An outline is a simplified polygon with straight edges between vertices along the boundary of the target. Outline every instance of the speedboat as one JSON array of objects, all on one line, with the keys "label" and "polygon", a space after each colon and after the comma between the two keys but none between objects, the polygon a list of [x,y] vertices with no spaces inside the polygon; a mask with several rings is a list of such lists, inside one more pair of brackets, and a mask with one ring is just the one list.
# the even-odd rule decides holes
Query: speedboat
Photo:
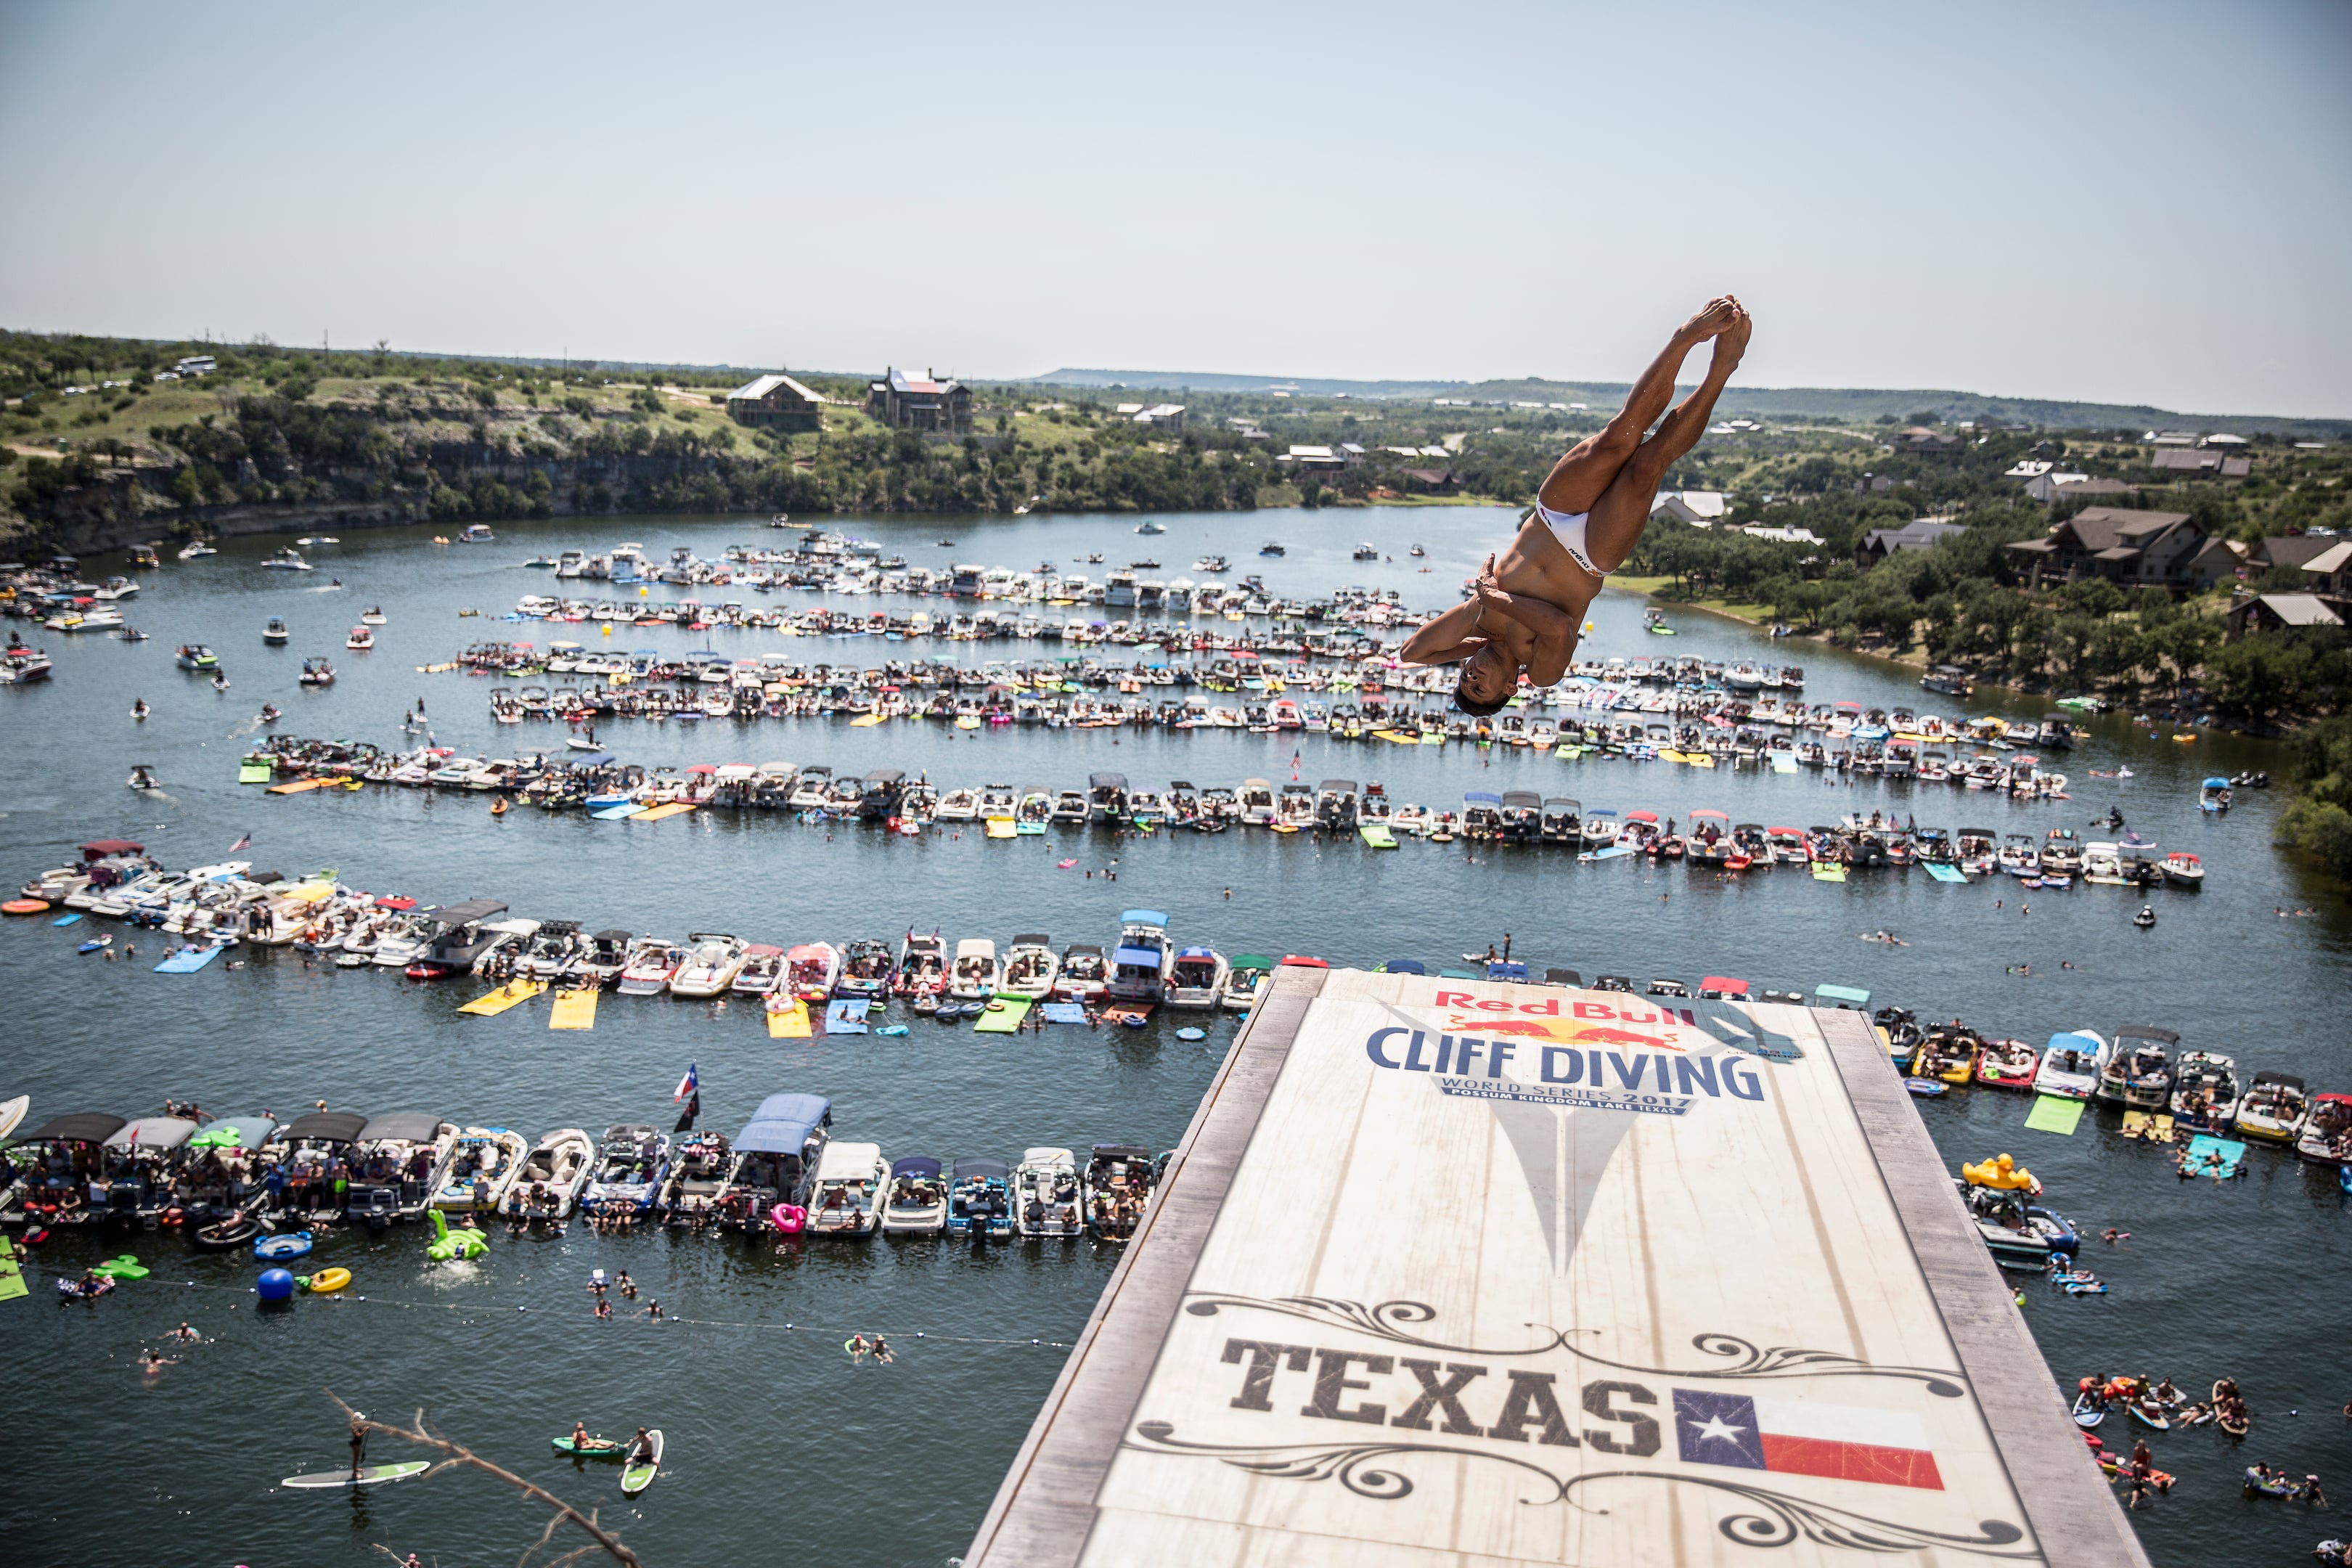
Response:
[{"label": "speedboat", "polygon": [[2053,1255],[2071,1258],[2079,1247],[2079,1237],[2071,1224],[2054,1211],[2030,1204],[2026,1192],[1979,1186],[1955,1177],[1955,1183],[1983,1240],[2000,1266],[2023,1271],[2046,1269]]},{"label": "speedboat", "polygon": [[445,1210],[495,1210],[504,1198],[528,1154],[530,1144],[522,1134],[503,1127],[467,1127],[455,1141],[451,1158],[432,1199],[432,1206]]},{"label": "speedboat", "polygon": [[349,1161],[345,1208],[347,1215],[379,1230],[392,1222],[418,1218],[434,1205],[444,1182],[459,1132],[457,1126],[429,1114],[393,1113],[373,1117],[362,1126]]},{"label": "speedboat", "polygon": [[1254,1007],[1256,998],[1269,980],[1274,964],[1271,959],[1264,955],[1244,954],[1235,957],[1231,963],[1227,981],[1222,992],[1220,1005],[1226,1011],[1245,1011]]},{"label": "speedboat", "polygon": [[2033,1088],[2039,1076],[2040,1058],[2026,1041],[2011,1038],[1984,1040],[1978,1059],[1976,1072],[1977,1081],[1992,1087],[2028,1090]]},{"label": "speedboat", "polygon": [[2099,1082],[2100,1060],[2108,1047],[2095,1035],[2086,1030],[2052,1035],[2032,1085],[2037,1094],[2076,1100],[2089,1100]]},{"label": "speedboat", "polygon": [[272,616],[267,620],[263,633],[263,640],[267,646],[283,646],[290,640],[290,631],[283,617]]},{"label": "speedboat", "polygon": [[583,1129],[566,1128],[545,1133],[530,1150],[502,1203],[502,1212],[521,1219],[545,1218],[556,1222],[570,1216],[595,1168],[597,1147]]},{"label": "speedboat", "polygon": [[1043,933],[1016,934],[1007,951],[1001,994],[1040,1003],[1052,995],[1061,963],[1050,946],[1050,938]]},{"label": "speedboat", "polygon": [[381,626],[387,623],[388,618],[384,611],[379,606],[372,606],[362,613],[360,619],[362,624],[371,627]]},{"label": "speedboat", "polygon": [[266,568],[284,570],[309,571],[313,569],[292,546],[288,546],[264,559],[261,563]]},{"label": "speedboat", "polygon": [[1013,1173],[1012,1207],[1016,1233],[1025,1237],[1076,1239],[1084,1233],[1082,1198],[1075,1156],[1066,1148],[1037,1147],[1028,1149]]},{"label": "speedboat", "polygon": [[2168,1052],[2179,1044],[2179,1036],[2172,1031],[2140,1026],[2120,1027],[2100,1059],[2100,1080],[2094,1097],[2102,1101],[2153,1112],[2166,1110],[2173,1080]]},{"label": "speedboat", "polygon": [[2215,1131],[2227,1130],[2236,1118],[2240,1090],[2233,1058],[2207,1051],[2183,1052],[2174,1064],[2174,1084],[2169,1107],[2178,1124]]},{"label": "speedboat", "polygon": [[1163,999],[1173,963],[1173,952],[1167,934],[1168,917],[1162,911],[1139,909],[1122,911],[1119,944],[1112,955],[1112,969],[1108,994],[1114,1001],[1155,1004]]},{"label": "speedboat", "polygon": [[322,656],[305,657],[299,679],[300,684],[312,687],[321,687],[331,685],[337,677],[331,661]]},{"label": "speedboat", "polygon": [[658,1186],[656,1204],[672,1225],[698,1225],[716,1215],[718,1205],[735,1164],[731,1142],[722,1133],[704,1131],[686,1135],[672,1142],[667,1178]]},{"label": "speedboat", "polygon": [[1175,956],[1165,997],[1166,1005],[1172,1009],[1213,1010],[1220,1006],[1232,968],[1223,957],[1209,947],[1192,946],[1180,950]]},{"label": "speedboat", "polygon": [[1108,968],[1101,948],[1092,943],[1074,943],[1064,949],[1052,994],[1057,999],[1085,1004],[1098,1000],[1108,988]]},{"label": "speedboat", "polygon": [[2252,1082],[2238,1104],[2235,1126],[2240,1137],[2281,1143],[2294,1143],[2302,1133],[2313,1105],[2301,1078],[2265,1070],[2255,1074]]},{"label": "speedboat", "polygon": [[1003,1162],[991,1158],[965,1157],[954,1162],[944,1226],[948,1235],[979,1239],[1009,1237],[1013,1232],[1011,1205],[1011,1170]]},{"label": "speedboat", "polygon": [[582,958],[583,942],[577,921],[555,920],[541,922],[517,966],[520,973],[542,981],[554,981],[572,972]]},{"label": "speedboat", "polygon": [[868,1238],[880,1231],[891,1185],[892,1169],[875,1142],[834,1142],[824,1149],[807,1204],[806,1228],[814,1234]]},{"label": "speedboat", "polygon": [[1974,1075],[1980,1043],[1974,1032],[1960,1026],[1944,1026],[1927,1030],[1910,1066],[1912,1077],[1956,1085],[1967,1084]]},{"label": "speedboat", "polygon": [[2315,1096],[2295,1142],[2297,1154],[2305,1160],[2341,1166],[2352,1162],[2352,1095],[2325,1093]]},{"label": "speedboat", "polygon": [[363,624],[352,628],[347,636],[346,643],[347,650],[364,651],[373,648],[374,636],[372,628]]},{"label": "speedboat", "polygon": [[2193,853],[2176,850],[2167,855],[2161,866],[2165,879],[2173,886],[2193,889],[2201,888],[2205,874],[2199,857]]},{"label": "speedboat", "polygon": [[734,1155],[716,1204],[716,1217],[722,1227],[749,1235],[782,1229],[791,1216],[776,1211],[803,1205],[830,1141],[831,1102],[823,1096],[786,1092],[768,1096],[734,1142]]},{"label": "speedboat", "polygon": [[890,1164],[881,1228],[887,1233],[933,1234],[946,1229],[949,1205],[947,1186],[941,1176],[941,1163],[936,1159],[919,1156],[900,1158]]},{"label": "speedboat", "polygon": [[598,931],[587,939],[573,966],[573,973],[599,987],[611,984],[618,977],[632,955],[633,935],[625,930],[611,929]]},{"label": "speedboat", "polygon": [[968,938],[958,942],[947,994],[958,1001],[986,1001],[994,995],[1003,983],[1003,970],[996,956],[993,941],[982,938]]},{"label": "speedboat", "polygon": [[689,932],[688,954],[669,980],[669,989],[674,995],[700,998],[719,995],[729,988],[744,964],[748,946],[741,939],[728,933]]},{"label": "speedboat", "polygon": [[206,646],[202,644],[188,644],[178,647],[175,657],[179,668],[201,672],[218,668],[217,656]]},{"label": "speedboat", "polygon": [[628,960],[619,973],[618,993],[630,995],[654,995],[665,990],[688,956],[687,949],[660,938],[644,937],[633,943]]},{"label": "speedboat", "polygon": [[615,1124],[609,1126],[598,1148],[591,1174],[580,1202],[583,1208],[599,1214],[647,1213],[653,1208],[669,1165],[669,1139],[649,1124]]},{"label": "speedboat", "polygon": [[784,952],[782,948],[766,944],[749,944],[744,948],[743,963],[730,986],[734,993],[765,996],[776,991],[783,978]]},{"label": "speedboat", "polygon": [[936,932],[919,936],[910,931],[901,944],[892,990],[902,998],[938,994],[944,987],[946,963],[943,942]]},{"label": "speedboat", "polygon": [[1109,1239],[1132,1237],[1148,1206],[1157,1178],[1157,1164],[1150,1150],[1135,1145],[1098,1144],[1092,1146],[1081,1189],[1086,1226],[1097,1235]]},{"label": "speedboat", "polygon": [[821,1003],[830,999],[840,972],[841,961],[838,950],[831,943],[822,942],[797,945],[788,951],[785,965],[785,987],[794,996],[805,1002]]},{"label": "speedboat", "polygon": [[843,965],[832,989],[834,997],[882,1000],[889,992],[893,976],[893,953],[888,942],[876,939],[860,939],[850,942],[844,952]]}]

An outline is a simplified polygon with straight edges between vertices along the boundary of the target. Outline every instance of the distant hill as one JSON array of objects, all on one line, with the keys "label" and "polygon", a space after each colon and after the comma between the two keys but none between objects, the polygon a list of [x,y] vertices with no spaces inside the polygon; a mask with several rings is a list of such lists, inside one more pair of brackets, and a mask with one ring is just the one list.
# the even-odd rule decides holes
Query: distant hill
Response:
[{"label": "distant hill", "polygon": [[[1821,418],[1858,424],[1926,415],[1939,422],[1971,421],[2054,428],[2230,430],[2342,439],[2352,437],[2352,419],[2184,413],[2147,405],[1995,396],[1948,389],[1755,388],[1734,385],[1718,401],[1719,413],[1785,419]],[[1245,394],[1286,390],[1305,395],[1394,399],[1463,398],[1477,402],[1580,402],[1613,408],[1627,392],[1629,384],[1550,381],[1539,378],[1477,382],[1289,378],[1211,373],[1063,368],[1028,380],[1030,384],[1106,390]]]}]

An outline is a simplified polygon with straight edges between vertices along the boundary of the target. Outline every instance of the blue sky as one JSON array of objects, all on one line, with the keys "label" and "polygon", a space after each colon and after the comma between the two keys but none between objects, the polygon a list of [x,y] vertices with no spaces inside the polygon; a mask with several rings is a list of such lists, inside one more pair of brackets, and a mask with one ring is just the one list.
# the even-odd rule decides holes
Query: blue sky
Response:
[{"label": "blue sky", "polygon": [[355,344],[864,371],[889,362],[984,378],[1080,365],[1355,376],[1627,378],[1697,302],[1731,289],[1759,318],[1748,384],[1913,386],[2153,403],[2190,411],[2351,416],[2352,6],[2324,0],[2237,5],[1235,7],[956,6],[58,5],[0,5],[0,325]]}]

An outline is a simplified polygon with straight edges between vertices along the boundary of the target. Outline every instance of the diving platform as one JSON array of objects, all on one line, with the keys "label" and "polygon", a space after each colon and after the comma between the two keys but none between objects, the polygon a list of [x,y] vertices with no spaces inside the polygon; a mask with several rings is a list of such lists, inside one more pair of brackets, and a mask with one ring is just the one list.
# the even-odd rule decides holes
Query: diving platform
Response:
[{"label": "diving platform", "polygon": [[1101,1568],[1213,1563],[1226,1568],[1383,1568],[2042,1563],[2067,1568],[2146,1568],[2147,1558],[2092,1458],[1869,1021],[1860,1013],[1292,966],[1276,971],[1170,1163],[1163,1184],[1036,1419],[964,1560],[970,1568]]}]

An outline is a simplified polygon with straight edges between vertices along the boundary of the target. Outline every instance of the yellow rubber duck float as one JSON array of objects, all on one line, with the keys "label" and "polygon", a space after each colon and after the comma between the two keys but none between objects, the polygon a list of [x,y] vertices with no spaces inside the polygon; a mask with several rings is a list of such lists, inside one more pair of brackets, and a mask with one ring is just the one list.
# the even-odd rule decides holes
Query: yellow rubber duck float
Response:
[{"label": "yellow rubber duck float", "polygon": [[1963,1177],[1971,1184],[2000,1190],[2021,1190],[2039,1193],[2040,1185],[2028,1170],[2016,1165],[2011,1155],[2004,1152],[1992,1159],[1978,1163],[1963,1163]]}]

